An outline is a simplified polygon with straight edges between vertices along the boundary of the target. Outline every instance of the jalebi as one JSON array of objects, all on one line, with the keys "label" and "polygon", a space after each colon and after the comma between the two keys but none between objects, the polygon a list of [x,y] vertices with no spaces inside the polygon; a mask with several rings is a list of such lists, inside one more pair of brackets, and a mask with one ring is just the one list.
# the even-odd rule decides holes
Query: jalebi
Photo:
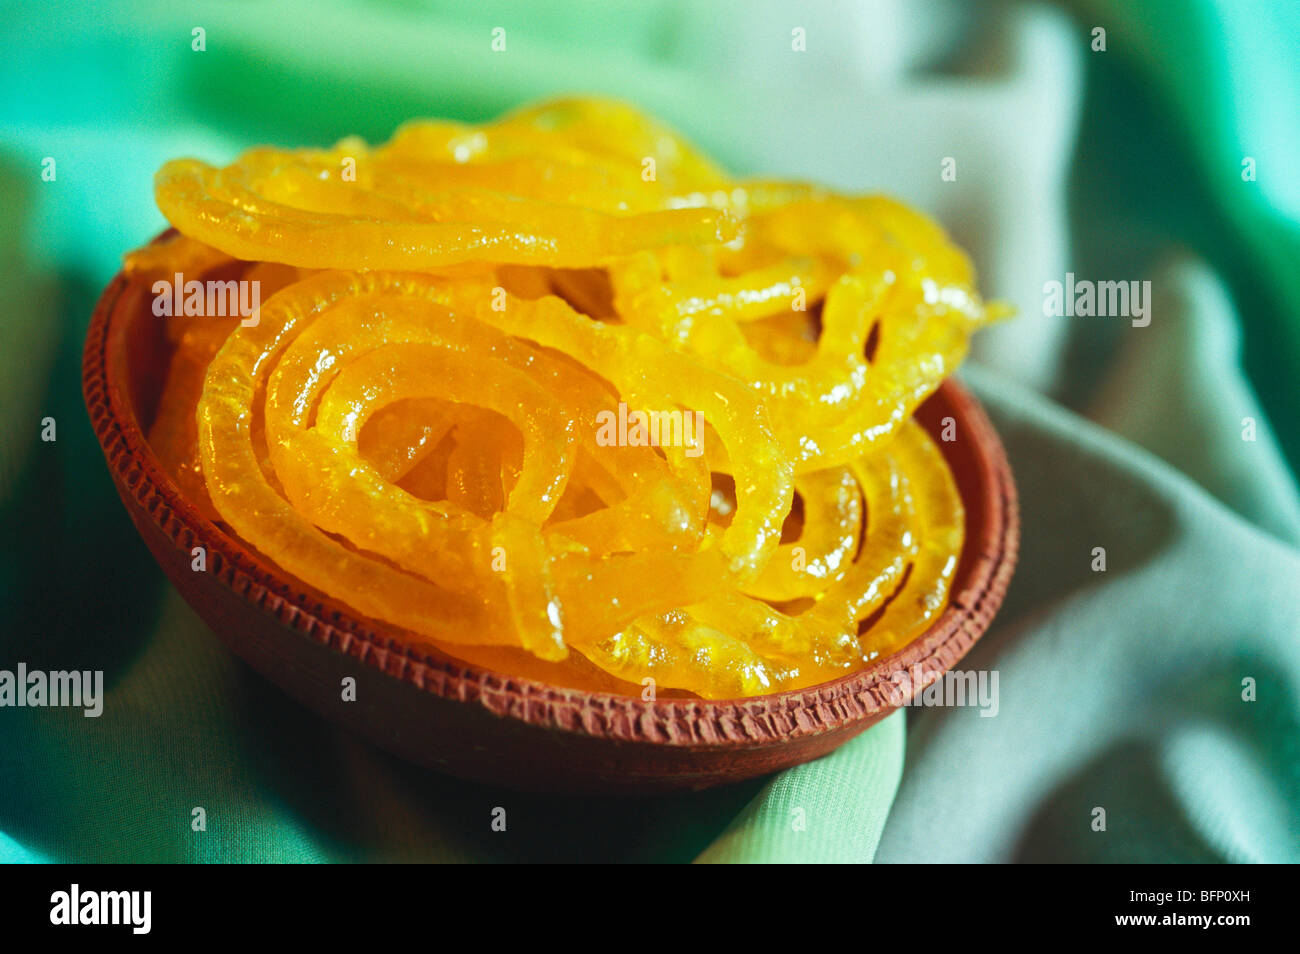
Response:
[{"label": "jalebi", "polygon": [[888,198],[843,196],[805,183],[734,180],[665,126],[616,101],[570,98],[529,107],[488,125],[414,121],[379,148],[348,138],[327,151],[253,149],[222,169],[188,158],[167,163],[156,176],[156,201],[177,232],[127,256],[128,275],[159,290],[174,280],[256,282],[256,314],[165,318],[175,352],[149,440],[183,493],[211,519],[303,583],[446,654],[510,674],[578,688],[641,694],[645,687],[708,698],[746,697],[817,684],[855,670],[921,634],[944,608],[963,544],[963,505],[942,452],[911,414],[960,363],[972,332],[996,315],[976,294],[970,262],[927,218]]}]

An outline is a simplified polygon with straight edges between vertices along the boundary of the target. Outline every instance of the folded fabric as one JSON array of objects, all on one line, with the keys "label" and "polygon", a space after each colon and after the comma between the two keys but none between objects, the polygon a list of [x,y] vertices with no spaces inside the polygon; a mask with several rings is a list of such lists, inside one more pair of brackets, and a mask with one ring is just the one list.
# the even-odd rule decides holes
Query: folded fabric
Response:
[{"label": "folded fabric", "polygon": [[[104,712],[0,708],[0,861],[640,860],[645,861],[1294,861],[1300,852],[1300,718],[1298,429],[1300,195],[1286,162],[1300,147],[1294,57],[1297,9],[1257,3],[1083,0],[1069,9],[1017,3],[976,10],[956,1],[786,4],[666,1],[639,5],[463,3],[380,5],[328,0],[178,6],[157,0],[94,7],[70,0],[9,8],[0,23],[0,292],[10,308],[0,327],[0,666],[104,669]],[[252,143],[321,144],[353,132],[378,140],[412,115],[481,119],[528,99],[571,90],[624,96],[676,124],[738,171],[815,178],[847,189],[889,191],[930,211],[973,253],[985,290],[1014,304],[1020,316],[983,335],[966,377],[986,403],[1011,456],[1023,506],[1021,563],[1002,613],[960,668],[997,677],[995,707],[914,708],[892,716],[828,757],[777,776],[698,795],[636,800],[541,798],[455,781],[401,763],[309,715],[235,660],[162,579],[117,502],[80,402],[79,351],[93,301],[127,249],[164,226],[149,194],[152,170],[178,153],[219,160]],[[1152,282],[1151,323],[1044,315],[1044,285],[1067,277]],[[38,440],[43,417],[57,420],[57,442]],[[490,50],[496,26],[506,29],[507,53]],[[495,808],[507,810],[507,831],[491,830]],[[45,158],[57,160],[55,180],[40,177]],[[792,29],[805,30],[807,50],[792,48]]]}]

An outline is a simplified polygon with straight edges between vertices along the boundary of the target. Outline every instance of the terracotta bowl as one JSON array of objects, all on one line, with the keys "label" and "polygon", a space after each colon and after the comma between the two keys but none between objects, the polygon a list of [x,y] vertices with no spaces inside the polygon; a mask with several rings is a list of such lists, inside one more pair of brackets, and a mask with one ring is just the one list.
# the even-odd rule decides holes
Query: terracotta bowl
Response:
[{"label": "terracotta bowl", "polygon": [[[144,436],[156,410],[170,353],[162,321],[151,314],[149,289],[120,275],[105,290],[93,315],[84,350],[83,386],[86,405],[118,492],[143,539],[163,570],[194,610],[234,652],[300,703],[408,760],[457,776],[526,790],[575,793],[643,793],[700,789],[774,772],[825,755],[896,709],[898,670],[936,676],[956,664],[990,624],[1012,575],[1019,539],[1016,492],[1003,447],[976,400],[950,380],[918,411],[918,418],[935,434],[948,415],[957,421],[958,440],[940,444],[956,476],[967,512],[967,536],[949,608],[926,634],[865,670],[810,689],[728,701],[626,697],[567,689],[465,665],[414,643],[399,629],[358,615],[296,580],[201,516],[161,468]],[[191,571],[191,547],[207,549],[207,572]],[[343,702],[340,682],[349,675],[356,679],[357,701]]]}]

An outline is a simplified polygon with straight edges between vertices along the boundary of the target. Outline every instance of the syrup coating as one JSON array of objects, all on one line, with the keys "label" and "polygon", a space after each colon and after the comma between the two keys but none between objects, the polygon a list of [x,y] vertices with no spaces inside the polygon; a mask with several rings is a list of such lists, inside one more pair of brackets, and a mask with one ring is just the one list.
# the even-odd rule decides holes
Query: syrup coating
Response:
[{"label": "syrup coating", "polygon": [[963,360],[971,334],[1000,313],[979,298],[968,259],[930,220],[892,199],[844,196],[806,183],[732,179],[672,131],[620,102],[569,99],[535,105],[483,126],[427,121],[408,124],[382,147],[347,139],[328,150],[253,149],[222,169],[188,158],[167,163],[155,178],[157,203],[180,234],[129,254],[126,271],[139,282],[234,275],[262,290],[256,316],[166,318],[175,353],[149,441],[182,490],[207,515],[304,583],[467,662],[575,688],[641,694],[644,685],[711,698],[742,697],[813,685],[852,671],[917,637],[943,612],[963,544],[962,502],[942,454],[911,413]]}]

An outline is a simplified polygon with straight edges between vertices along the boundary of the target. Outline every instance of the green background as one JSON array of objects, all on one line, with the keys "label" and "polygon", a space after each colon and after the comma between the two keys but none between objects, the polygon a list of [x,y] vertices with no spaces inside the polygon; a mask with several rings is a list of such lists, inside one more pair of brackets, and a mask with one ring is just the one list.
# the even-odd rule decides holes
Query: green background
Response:
[{"label": "green background", "polygon": [[[1295,860],[1300,854],[1299,504],[1293,476],[1300,458],[1300,174],[1300,4],[1157,0],[1066,4],[751,3],[252,2],[0,3],[0,531],[0,667],[104,669],[109,693],[102,719],[62,710],[0,709],[0,860],[521,860],[822,861],[1013,860]],[[982,348],[969,375],[1006,440],[1025,502],[1023,562],[1002,616],[965,665],[1002,673],[999,718],[952,710],[898,714],[833,756],[774,778],[700,795],[637,801],[542,799],[456,782],[401,764],[299,710],[224,650],[162,579],[118,503],[80,401],[80,348],[96,296],[128,250],[164,226],[151,198],[151,172],[176,154],[224,160],[254,142],[317,146],[354,132],[377,142],[414,115],[483,120],[523,101],[566,91],[621,95],[671,121],[735,171],[818,176],[845,187],[895,192],[938,214],[1024,318]],[[1060,271],[1007,280],[1037,209],[1060,207],[1059,262],[1082,276],[1152,279],[1158,302],[1151,329],[1049,324],[1038,316],[1038,285]],[[960,144],[959,186],[936,199],[937,161]],[[998,170],[1041,152],[1052,169],[1021,181]],[[808,53],[791,61],[790,28],[808,23]],[[1019,209],[993,230],[980,210],[991,203]],[[1111,556],[1104,579],[1087,569],[1094,545]],[[1036,87],[1054,93],[1041,117],[1027,111]],[[1258,418],[1260,441],[1240,441],[1242,417]],[[507,28],[507,52],[491,53],[492,27]],[[38,440],[44,416],[57,419],[58,441]],[[508,809],[507,833],[488,828],[495,806]],[[208,831],[190,831],[192,807],[207,809]],[[1107,807],[1108,832],[1090,829],[1093,807]],[[1257,680],[1258,702],[1241,702],[1242,678]],[[1106,27],[1107,51],[1091,50],[1091,28]],[[1259,178],[1242,181],[1242,157],[1254,157]],[[206,51],[191,50],[192,27],[206,29]],[[40,179],[45,156],[57,159],[56,181]]]}]

